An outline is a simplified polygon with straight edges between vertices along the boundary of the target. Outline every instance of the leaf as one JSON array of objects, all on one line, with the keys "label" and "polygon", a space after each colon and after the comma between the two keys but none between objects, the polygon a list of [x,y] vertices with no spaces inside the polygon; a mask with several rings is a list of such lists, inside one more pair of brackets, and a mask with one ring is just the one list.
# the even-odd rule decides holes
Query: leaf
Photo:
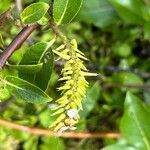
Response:
[{"label": "leaf", "polygon": [[53,61],[54,59],[53,54],[51,48],[49,48],[49,43],[44,42],[40,42],[30,47],[30,48],[25,54],[22,59],[20,63],[20,65],[29,65],[43,63],[43,65],[40,71],[38,72],[33,73],[35,74],[31,74],[24,72],[20,72],[19,75],[20,77],[29,82],[34,84],[43,90],[46,90],[47,87],[49,82],[53,67]]},{"label": "leaf", "polygon": [[23,145],[23,149],[25,150],[29,150],[29,149],[33,150],[37,150],[38,145],[38,141],[39,137],[37,136],[31,135],[33,136],[31,136],[26,140],[25,141]]},{"label": "leaf", "polygon": [[86,96],[83,100],[83,110],[85,110],[80,112],[81,117],[85,117],[92,111],[95,106],[100,94],[100,89],[101,91],[99,84],[99,82],[96,82],[92,87],[88,89]]},{"label": "leaf", "polygon": [[123,20],[127,22],[128,23],[132,23],[143,24],[144,20],[147,20],[149,18],[149,14],[148,9],[147,11],[144,5],[144,2],[140,0],[124,0],[126,1],[118,0],[110,0],[110,1],[116,9]]},{"label": "leaf", "polygon": [[6,83],[10,90],[13,90],[13,95],[17,97],[19,99],[21,99],[31,103],[44,103],[49,102],[53,99],[51,98],[43,91],[39,88],[32,84],[26,81],[16,77],[12,76],[7,76],[6,79]]},{"label": "leaf", "polygon": [[24,24],[31,24],[37,22],[41,19],[42,19],[42,18],[46,13],[49,7],[50,6],[46,3],[42,2],[36,2],[38,3],[34,3],[25,8],[21,14],[21,19]]},{"label": "leaf", "polygon": [[121,121],[120,128],[123,136],[128,142],[130,144],[138,148],[139,149],[146,150],[150,149],[150,118],[149,120],[150,113],[149,109],[134,95],[130,92],[128,92],[125,101],[125,112]]},{"label": "leaf", "polygon": [[150,25],[150,22],[145,22],[144,27],[144,38],[148,40],[150,39],[150,27],[149,29]]},{"label": "leaf", "polygon": [[104,148],[101,150],[139,150],[133,147],[124,145],[114,144],[115,145],[111,145]]},{"label": "leaf", "polygon": [[3,49],[4,43],[3,38],[1,32],[0,35],[0,47],[2,47]]},{"label": "leaf", "polygon": [[[143,80],[137,75],[133,73],[129,72],[122,72],[114,74],[112,80],[113,78],[113,83],[117,84],[115,83],[126,85],[135,85],[133,84],[137,85],[135,84],[142,85],[143,85]],[[129,89],[133,92],[137,92],[138,90],[139,89],[131,88]],[[123,90],[127,90],[127,88],[123,88]]]},{"label": "leaf", "polygon": [[27,72],[25,73],[32,74],[38,72],[42,69],[43,63],[38,63],[40,64],[30,65],[13,65],[9,64],[9,66],[13,69],[15,69],[21,72]]},{"label": "leaf", "polygon": [[112,6],[110,2],[108,1],[110,0],[99,0],[101,1],[95,0],[84,0],[82,9],[81,10],[79,15],[79,19],[85,22],[94,24],[95,25],[99,27],[105,27],[110,25],[116,22],[116,19],[117,21],[119,17],[118,16],[115,10]]},{"label": "leaf", "polygon": [[47,136],[43,137],[45,136],[41,137],[41,141],[42,141],[40,145],[39,144],[39,149],[42,150],[65,150],[66,148],[62,139],[61,138],[51,137],[45,137]]},{"label": "leaf", "polygon": [[54,18],[55,22],[59,25],[62,24],[66,24],[72,21],[75,16],[76,16],[80,9],[82,4],[83,0],[55,0],[54,3],[54,9],[53,14],[54,12]]}]

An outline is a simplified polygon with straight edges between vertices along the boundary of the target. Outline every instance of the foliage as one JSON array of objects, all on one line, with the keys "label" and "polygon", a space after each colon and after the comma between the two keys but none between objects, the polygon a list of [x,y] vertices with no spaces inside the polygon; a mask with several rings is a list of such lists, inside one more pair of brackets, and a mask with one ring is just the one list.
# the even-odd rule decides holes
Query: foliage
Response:
[{"label": "foliage", "polygon": [[[49,7],[51,1],[47,0],[39,0],[35,3],[31,0],[22,1],[23,10],[20,15],[19,6],[13,1],[3,0],[0,4],[0,52],[1,54],[22,28],[24,24],[29,26],[37,22],[40,26],[17,51],[16,50],[6,63],[5,67],[0,72],[0,118],[28,126],[33,127],[49,128],[49,126],[55,124],[58,120],[58,114],[62,115],[66,113],[66,102],[69,106],[74,102],[73,108],[76,110],[83,108],[79,113],[80,117],[77,127],[76,131],[101,133],[120,132],[122,136],[119,140],[104,138],[102,140],[90,139],[84,139],[78,140],[34,135],[24,132],[14,130],[0,126],[0,149],[4,150],[13,149],[33,149],[48,150],[49,148],[62,150],[67,149],[77,149],[96,150],[100,149],[107,150],[150,150],[150,121],[149,117],[150,113],[149,108],[150,101],[149,98],[150,92],[149,88],[150,68],[150,30],[149,26],[150,22],[150,2],[147,0],[86,0],[54,0],[53,11],[53,21]],[[73,77],[71,72],[73,69],[86,72],[86,75],[95,75],[88,72],[96,72],[100,76],[92,77],[85,77],[82,73],[82,81],[78,90],[79,95],[78,99],[72,99],[71,104],[67,99],[59,100],[68,92],[67,97],[73,96],[68,89],[68,85],[72,87],[77,85],[70,82]],[[76,39],[80,52],[77,48],[73,50],[69,47],[71,39]],[[69,57],[73,58],[78,55],[79,60],[73,61],[73,67],[67,66]],[[56,89],[61,86],[62,94]],[[65,81],[63,85],[58,80]],[[87,80],[89,83],[86,93]],[[7,10],[11,6],[13,10]],[[88,60],[83,64],[82,60]],[[61,59],[57,57],[54,53],[58,55]],[[59,120],[60,124],[64,122]],[[70,128],[72,126],[69,121]]]}]

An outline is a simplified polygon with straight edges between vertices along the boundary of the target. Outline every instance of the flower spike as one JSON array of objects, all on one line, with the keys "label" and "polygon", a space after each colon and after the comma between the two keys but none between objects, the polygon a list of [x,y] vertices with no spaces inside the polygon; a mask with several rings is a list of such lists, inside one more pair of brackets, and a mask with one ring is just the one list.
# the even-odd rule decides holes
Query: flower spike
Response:
[{"label": "flower spike", "polygon": [[60,59],[66,60],[64,67],[61,72],[63,76],[58,80],[60,81],[64,81],[64,85],[58,88],[58,90],[62,92],[62,97],[57,100],[56,99],[57,107],[55,108],[55,112],[51,115],[57,115],[58,117],[53,123],[50,127],[52,127],[55,131],[59,133],[65,131],[63,130],[71,129],[75,129],[75,126],[78,122],[80,118],[79,114],[78,114],[81,109],[82,111],[82,100],[86,95],[86,90],[88,86],[88,82],[86,81],[85,76],[94,76],[98,75],[94,73],[89,73],[87,69],[84,64],[84,60],[85,61],[89,60],[85,57],[84,53],[79,50],[78,47],[77,43],[75,39],[74,39],[65,45],[61,46],[58,48],[59,52],[58,53],[57,49],[52,51],[60,57]]}]

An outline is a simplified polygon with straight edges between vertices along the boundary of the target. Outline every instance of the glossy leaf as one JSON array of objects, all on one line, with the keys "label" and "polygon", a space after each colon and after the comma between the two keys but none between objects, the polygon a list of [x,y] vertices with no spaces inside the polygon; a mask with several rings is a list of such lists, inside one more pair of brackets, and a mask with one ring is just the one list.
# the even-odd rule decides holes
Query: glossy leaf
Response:
[{"label": "glossy leaf", "polygon": [[120,127],[123,137],[127,140],[129,144],[133,145],[139,149],[146,150],[150,149],[150,121],[149,117],[150,115],[150,111],[148,107],[142,103],[143,102],[139,100],[138,97],[137,97],[130,92],[128,92],[125,101],[125,112],[123,118],[122,118]]},{"label": "glossy leaf", "polygon": [[38,72],[33,73],[35,74],[30,74],[25,72],[21,72],[19,73],[20,77],[36,85],[42,89],[42,90],[46,90],[47,86],[48,86],[48,82],[49,82],[52,71],[53,65],[53,54],[51,48],[49,48],[49,43],[43,42],[39,42],[34,45],[27,51],[23,57],[23,58],[20,63],[20,65],[29,65],[43,63],[43,65],[40,71]]},{"label": "glossy leaf", "polygon": [[82,3],[83,0],[55,0],[54,3],[54,17],[55,21],[58,25],[62,24],[66,24],[72,21],[73,19],[77,14],[81,7]]},{"label": "glossy leaf", "polygon": [[19,99],[21,99],[31,103],[44,103],[49,102],[53,99],[51,98],[43,91],[39,88],[32,84],[26,81],[16,77],[12,76],[8,76],[7,78],[6,76],[6,80],[7,82],[6,83],[9,89],[14,91],[12,92],[14,96],[15,96]]},{"label": "glossy leaf", "polygon": [[26,8],[25,8],[21,14],[21,18],[23,23],[26,24],[31,24],[37,22],[41,19],[42,19],[42,18],[46,13],[49,7],[50,6],[46,3],[42,2],[36,2],[38,3],[34,3],[30,5]]}]

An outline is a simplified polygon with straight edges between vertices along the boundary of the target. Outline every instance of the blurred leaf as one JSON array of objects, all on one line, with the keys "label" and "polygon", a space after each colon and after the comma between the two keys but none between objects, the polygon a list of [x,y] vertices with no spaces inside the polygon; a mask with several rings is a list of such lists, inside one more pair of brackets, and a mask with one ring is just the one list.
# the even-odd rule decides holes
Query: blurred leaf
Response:
[{"label": "blurred leaf", "polygon": [[20,63],[20,65],[29,65],[43,63],[43,65],[40,71],[33,74],[32,75],[28,73],[24,72],[20,72],[19,75],[20,77],[29,82],[34,84],[40,88],[45,91],[47,88],[51,75],[53,67],[53,60],[54,62],[53,54],[51,48],[49,48],[49,43],[43,42],[39,42],[32,46],[27,51],[23,57]]},{"label": "blurred leaf", "polygon": [[40,64],[30,65],[13,65],[9,64],[9,68],[10,67],[13,69],[15,69],[21,72],[28,73],[28,74],[32,74],[38,72],[42,69],[43,63],[38,63]]},{"label": "blurred leaf", "polygon": [[3,141],[7,136],[7,134],[3,127],[0,127],[0,133],[1,137],[0,135],[0,141]]},{"label": "blurred leaf", "polygon": [[[0,88],[0,103],[1,101],[1,100],[5,100],[9,98],[11,96],[8,90],[9,89],[4,88]],[[0,82],[0,84],[1,84],[1,83]]]},{"label": "blurred leaf", "polygon": [[[39,117],[40,123],[41,123],[43,127],[48,128],[53,121],[54,123],[54,121],[56,118],[56,116],[51,116],[53,112],[50,108],[49,108],[45,110],[40,113]],[[48,104],[51,105],[53,104]]]},{"label": "blurred leaf", "polygon": [[30,136],[30,138],[25,142],[23,146],[24,150],[30,150],[28,149],[33,150],[37,150],[38,146],[38,136]]},{"label": "blurred leaf", "polygon": [[125,101],[125,111],[123,117],[121,121],[120,127],[123,137],[127,140],[129,144],[134,145],[138,149],[143,150],[150,149],[150,118],[149,120],[150,113],[149,108],[145,105],[134,95],[130,92],[128,92]]},{"label": "blurred leaf", "polygon": [[58,25],[62,24],[66,24],[72,21],[75,16],[76,16],[81,7],[82,3],[83,0],[62,0],[64,1],[60,0],[55,0],[54,3],[54,18]]},{"label": "blurred leaf", "polygon": [[114,144],[115,145],[111,145],[104,148],[101,150],[139,150],[133,147],[124,145]]},{"label": "blurred leaf", "polygon": [[100,94],[100,89],[101,91],[100,87],[99,82],[96,82],[92,87],[88,89],[86,96],[83,100],[83,110],[85,110],[80,112],[81,117],[83,117],[83,118],[87,116],[93,109],[95,106]]},{"label": "blurred leaf", "polygon": [[[129,72],[122,72],[114,74],[111,80],[114,81],[112,82],[116,84],[131,85],[142,85],[143,83],[143,81],[140,77],[133,73]],[[136,92],[139,90],[134,88],[129,88],[134,92]],[[128,88],[123,88],[125,90]]]},{"label": "blurred leaf", "polygon": [[[86,126],[87,122],[86,118],[81,118],[77,124],[76,127],[77,127],[76,131],[80,132],[84,132],[86,130]],[[83,111],[84,111],[84,110],[83,109]]]},{"label": "blurred leaf", "polygon": [[39,150],[64,150],[65,148],[64,149],[64,144],[62,140],[60,138],[54,137],[42,137],[42,143],[44,143],[39,146]]},{"label": "blurred leaf", "polygon": [[16,77],[10,76],[9,76],[5,79],[9,82],[6,82],[6,83],[11,90],[13,90],[13,95],[20,99],[24,100],[28,102],[35,103],[44,103],[49,102],[53,99],[51,98],[39,88],[32,84],[26,81]]},{"label": "blurred leaf", "polygon": [[3,38],[0,32],[0,47],[2,47],[3,49],[4,43]]},{"label": "blurred leaf", "polygon": [[150,22],[145,22],[144,27],[144,38],[148,40],[150,40]]},{"label": "blurred leaf", "polygon": [[125,43],[118,43],[118,42],[112,46],[115,46],[113,47],[114,53],[122,57],[128,57],[131,53],[131,46],[129,44]]},{"label": "blurred leaf", "polygon": [[82,8],[80,13],[79,16],[80,19],[88,23],[91,23],[99,27],[100,27],[104,28],[102,27],[108,26],[112,24],[117,20],[118,16],[114,9],[110,3],[109,0],[99,0],[101,1],[95,0],[84,0],[83,4],[83,8]]},{"label": "blurred leaf", "polygon": [[116,9],[121,17],[123,18],[123,20],[129,23],[132,23],[143,24],[144,20],[147,19],[149,14],[148,15],[148,11],[145,10],[144,2],[140,0],[110,0],[110,1]]},{"label": "blurred leaf", "polygon": [[12,136],[16,138],[14,139],[17,139],[22,142],[25,140],[28,140],[30,138],[30,134],[26,132],[18,131],[14,131],[16,132],[12,131],[11,135],[14,135]]},{"label": "blurred leaf", "polygon": [[49,7],[50,6],[46,3],[42,2],[36,2],[38,3],[34,3],[25,8],[21,14],[21,18],[23,23],[26,24],[31,24],[36,22],[40,20],[46,13]]},{"label": "blurred leaf", "polygon": [[8,0],[2,0],[4,1],[0,1],[0,11],[6,11],[11,5],[12,1]]}]

